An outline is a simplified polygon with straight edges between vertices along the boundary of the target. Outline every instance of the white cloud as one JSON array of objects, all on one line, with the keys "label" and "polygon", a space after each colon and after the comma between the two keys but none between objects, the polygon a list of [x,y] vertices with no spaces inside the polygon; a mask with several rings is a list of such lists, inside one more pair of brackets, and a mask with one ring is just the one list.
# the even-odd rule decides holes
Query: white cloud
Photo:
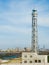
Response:
[{"label": "white cloud", "polygon": [[[18,3],[16,2],[15,1],[13,2],[12,0],[8,5],[9,6],[9,10],[5,12],[1,13],[0,17],[2,17],[3,19],[7,20],[8,23],[8,21],[14,24],[23,24],[23,23],[30,24],[32,23],[32,19],[31,19],[32,17],[31,17],[32,16],[31,13],[33,12],[30,9],[32,9],[34,5],[33,3],[32,6],[30,6],[31,4],[29,4],[30,1],[27,0],[27,1],[25,0],[25,1],[21,1],[19,2]],[[43,0],[43,1],[39,1],[38,3],[35,4],[35,7],[37,9],[37,11],[39,14],[38,15],[39,17],[38,17],[38,24],[42,26],[44,25],[44,26],[49,26],[48,20],[49,21],[48,17],[49,15],[45,17],[44,15],[47,15],[45,14],[43,15],[43,13],[45,12],[45,10],[47,10],[48,8],[47,5],[43,3],[45,3],[45,1]],[[31,7],[29,8],[29,7]],[[42,13],[40,14],[40,13]],[[47,13],[47,14],[49,14]],[[41,15],[42,14],[42,16]],[[33,1],[32,1],[33,2]],[[44,5],[43,5],[44,4]]]},{"label": "white cloud", "polygon": [[[34,8],[33,6],[34,6],[34,4],[31,4],[31,1],[26,0],[28,1],[25,0],[18,3],[17,2],[14,2],[13,1],[8,4],[9,7],[9,10],[7,11],[6,10],[1,13],[0,13],[0,19],[3,19],[4,21],[9,22],[9,25],[6,25],[4,24],[4,25],[0,25],[0,30],[1,32],[6,32],[6,33],[16,33],[17,32],[17,33],[22,33],[22,34],[25,34],[28,35],[31,34],[31,28],[27,28],[27,27],[25,28],[25,26],[24,27],[23,26],[21,27],[21,26],[18,26],[20,24],[20,25],[24,25],[25,24],[25,25],[31,25],[32,22],[32,17],[31,17],[32,16],[31,13],[33,12],[31,10],[32,10],[32,8]],[[38,12],[38,21],[37,22],[39,26],[46,26],[46,27],[49,27],[49,18],[48,17],[49,17],[49,14],[48,13],[46,14],[46,10],[48,10],[48,8],[46,4],[44,4],[44,2],[45,0],[41,1],[38,2],[38,3],[35,4],[35,8],[37,9],[37,12]],[[44,33],[41,33],[41,36],[42,36],[42,34],[44,34]],[[45,39],[43,35],[43,38]],[[19,43],[23,41],[20,41]],[[16,25],[15,27],[14,25]],[[45,12],[45,15],[44,12]],[[11,23],[11,26],[10,23]],[[22,36],[21,39],[22,39]],[[19,40],[17,41],[18,42]],[[10,42],[12,43],[11,41]],[[5,43],[5,41],[4,42]],[[46,42],[48,42],[46,41]],[[42,2],[43,2],[43,3]],[[2,22],[2,21],[1,21]],[[18,35],[19,36],[19,35]],[[42,37],[41,37],[42,38]],[[48,39],[47,39],[48,40]],[[30,40],[29,40],[30,41]],[[6,41],[7,42],[7,41]],[[44,42],[44,41],[43,42]],[[28,42],[29,43],[29,42]]]},{"label": "white cloud", "polygon": [[22,28],[18,27],[20,28],[11,26],[5,25],[1,25],[0,28],[0,32],[12,33],[19,33],[26,34],[30,34],[31,32],[31,28]]},{"label": "white cloud", "polygon": [[41,16],[43,17],[38,17],[38,25],[42,26],[49,27],[49,20],[48,16]]}]

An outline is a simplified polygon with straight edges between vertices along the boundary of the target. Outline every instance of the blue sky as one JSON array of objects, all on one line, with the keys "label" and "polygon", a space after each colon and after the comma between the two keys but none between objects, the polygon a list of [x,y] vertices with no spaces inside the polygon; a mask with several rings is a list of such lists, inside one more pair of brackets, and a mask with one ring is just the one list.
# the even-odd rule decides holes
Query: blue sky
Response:
[{"label": "blue sky", "polygon": [[46,49],[47,48],[49,48],[49,0],[0,0],[0,49],[14,48],[18,47],[22,48],[20,47],[24,48],[22,47],[31,47],[31,35],[32,31],[31,33],[32,27],[31,29],[32,21],[32,14],[31,16],[32,12],[32,9],[35,9],[33,8],[37,9],[38,16],[37,20],[38,18],[37,24],[38,22],[38,44],[41,49],[45,44]]}]

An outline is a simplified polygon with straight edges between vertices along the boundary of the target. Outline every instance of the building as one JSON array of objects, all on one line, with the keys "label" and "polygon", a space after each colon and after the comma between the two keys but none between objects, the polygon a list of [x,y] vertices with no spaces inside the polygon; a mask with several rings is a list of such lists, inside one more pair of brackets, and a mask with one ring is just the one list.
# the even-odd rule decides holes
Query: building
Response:
[{"label": "building", "polygon": [[38,55],[37,53],[29,52],[23,52],[22,55],[22,63],[47,63],[47,55]]},{"label": "building", "polygon": [[38,52],[38,37],[37,32],[38,34],[37,25],[37,10],[32,10],[32,39],[31,52],[22,52],[22,63],[47,63],[47,55],[39,55]]}]

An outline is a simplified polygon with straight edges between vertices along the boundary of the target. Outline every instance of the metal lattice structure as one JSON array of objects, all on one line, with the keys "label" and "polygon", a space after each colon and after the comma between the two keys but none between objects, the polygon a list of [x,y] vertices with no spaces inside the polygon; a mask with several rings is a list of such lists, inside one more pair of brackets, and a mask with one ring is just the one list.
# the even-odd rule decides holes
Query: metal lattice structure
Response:
[{"label": "metal lattice structure", "polygon": [[32,10],[32,48],[31,49],[32,51],[37,53],[38,43],[38,38],[37,31],[38,33],[37,26],[37,10]]}]

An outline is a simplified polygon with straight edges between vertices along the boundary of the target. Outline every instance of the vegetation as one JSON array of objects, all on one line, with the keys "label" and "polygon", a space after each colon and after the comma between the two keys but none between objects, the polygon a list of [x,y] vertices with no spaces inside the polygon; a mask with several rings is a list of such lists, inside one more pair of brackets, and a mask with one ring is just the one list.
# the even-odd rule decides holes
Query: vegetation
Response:
[{"label": "vegetation", "polygon": [[12,59],[16,58],[20,58],[20,55],[22,54],[11,54],[5,53],[7,54],[0,54],[0,59],[11,59],[14,58]]},{"label": "vegetation", "polygon": [[49,54],[47,58],[48,64],[49,62]]}]

